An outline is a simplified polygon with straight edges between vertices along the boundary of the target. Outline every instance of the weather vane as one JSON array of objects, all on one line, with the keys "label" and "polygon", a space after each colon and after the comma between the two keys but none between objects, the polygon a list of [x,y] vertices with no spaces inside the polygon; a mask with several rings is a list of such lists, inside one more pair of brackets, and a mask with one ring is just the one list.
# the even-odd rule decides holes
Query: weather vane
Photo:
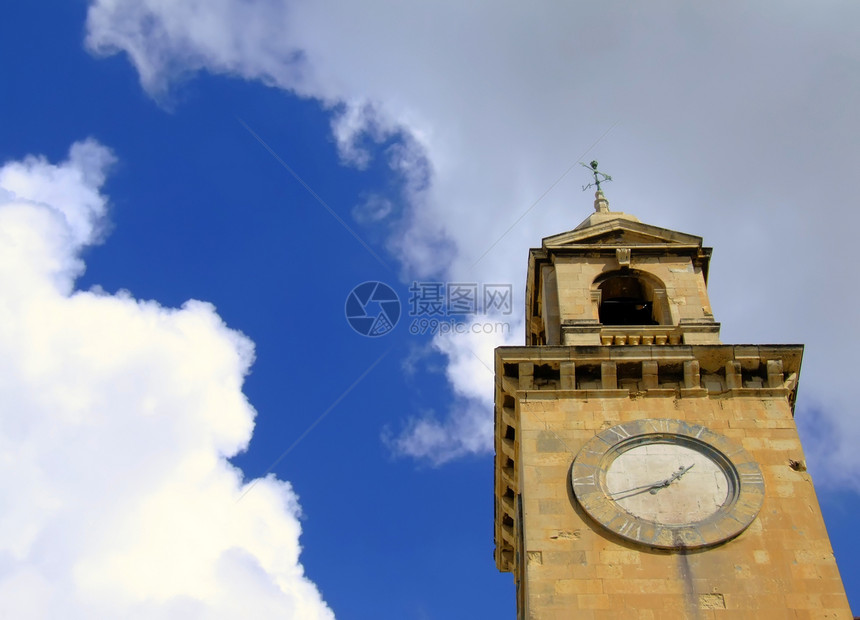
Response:
[{"label": "weather vane", "polygon": [[601,191],[601,183],[612,180],[612,177],[598,170],[598,163],[596,160],[589,163],[590,165],[580,162],[581,165],[591,170],[594,176],[594,182],[588,184],[583,186],[582,189],[584,191],[593,186],[596,186],[598,192]]}]

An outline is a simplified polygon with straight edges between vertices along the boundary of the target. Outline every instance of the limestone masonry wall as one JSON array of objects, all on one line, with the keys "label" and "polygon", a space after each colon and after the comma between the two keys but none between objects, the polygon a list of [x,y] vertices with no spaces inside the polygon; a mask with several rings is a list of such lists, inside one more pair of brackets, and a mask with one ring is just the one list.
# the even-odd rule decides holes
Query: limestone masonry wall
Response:
[{"label": "limestone masonry wall", "polygon": [[[499,569],[514,571],[525,619],[612,618],[696,619],[703,618],[852,618],[793,419],[793,403],[802,348],[789,345],[762,346],[698,345],[654,347],[509,347],[496,350],[496,544]],[[697,550],[660,550],[626,540],[595,522],[576,501],[570,481],[571,465],[584,444],[600,432],[621,423],[646,419],[669,419],[704,426],[742,446],[757,463],[764,478],[764,500],[760,511],[749,527],[731,540]]]}]

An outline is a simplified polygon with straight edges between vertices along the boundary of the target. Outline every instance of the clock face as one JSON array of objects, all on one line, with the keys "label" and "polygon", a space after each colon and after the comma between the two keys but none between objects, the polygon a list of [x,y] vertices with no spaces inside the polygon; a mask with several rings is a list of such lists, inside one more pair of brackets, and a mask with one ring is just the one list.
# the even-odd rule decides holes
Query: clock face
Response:
[{"label": "clock face", "polygon": [[718,512],[729,497],[730,482],[726,472],[703,451],[696,448],[668,441],[657,440],[633,447],[617,455],[606,468],[606,489],[610,498],[634,516],[656,522],[674,525],[700,521]]},{"label": "clock face", "polygon": [[701,426],[691,425],[678,420],[655,419],[633,421],[613,427],[599,434],[585,445],[575,460],[571,472],[572,489],[580,504],[592,518],[606,528],[625,538],[659,548],[696,548],[715,544],[736,536],[752,522],[761,507],[764,493],[763,478],[757,465],[743,449],[727,438]]}]

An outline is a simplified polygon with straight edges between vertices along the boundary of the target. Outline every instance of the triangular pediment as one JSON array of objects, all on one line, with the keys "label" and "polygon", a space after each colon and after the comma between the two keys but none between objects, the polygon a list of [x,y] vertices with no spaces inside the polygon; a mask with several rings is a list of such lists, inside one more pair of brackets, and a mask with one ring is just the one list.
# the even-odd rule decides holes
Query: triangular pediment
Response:
[{"label": "triangular pediment", "polygon": [[[579,227],[570,231],[544,238],[542,244],[545,249],[559,249],[567,247],[592,246],[615,247],[658,246],[701,247],[703,241],[700,237],[641,223],[622,213],[618,213],[616,218],[613,213],[606,213],[599,223]],[[588,224],[588,220],[582,224]]]}]

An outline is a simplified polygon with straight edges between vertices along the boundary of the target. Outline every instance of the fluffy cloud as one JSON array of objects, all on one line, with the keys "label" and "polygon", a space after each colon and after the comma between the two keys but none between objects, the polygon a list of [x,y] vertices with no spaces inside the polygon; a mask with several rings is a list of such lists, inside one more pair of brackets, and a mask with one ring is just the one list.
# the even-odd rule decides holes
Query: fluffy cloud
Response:
[{"label": "fluffy cloud", "polygon": [[384,441],[396,451],[438,465],[466,455],[486,453],[493,449],[493,417],[487,413],[491,410],[492,389],[488,393],[487,384],[492,385],[494,370],[493,350],[495,346],[519,344],[524,326],[507,315],[486,315],[461,324],[458,330],[437,334],[431,346],[434,350],[445,355],[448,361],[445,373],[455,392],[455,399],[449,411],[441,419],[431,412],[409,417],[405,422],[405,428],[395,438],[387,428],[383,434]]},{"label": "fluffy cloud", "polygon": [[289,484],[270,477],[258,481],[253,491],[238,501],[249,483],[226,459],[248,446],[255,412],[240,391],[253,357],[253,344],[242,335],[227,328],[209,303],[190,301],[178,310],[135,299],[130,295],[74,290],[74,280],[84,267],[78,255],[83,247],[98,241],[107,203],[100,189],[113,158],[109,150],[92,140],[73,144],[67,161],[56,165],[36,156],[5,164],[0,170],[0,393],[3,414],[0,418],[0,493],[6,500],[0,513],[0,615],[12,618],[137,618],[334,617],[299,565],[299,505]]},{"label": "fluffy cloud", "polygon": [[[852,309],[860,303],[860,289],[845,284],[858,214],[852,207],[858,193],[860,127],[856,120],[860,42],[853,31],[860,7],[837,2],[826,11],[800,3],[717,5],[671,3],[567,3],[541,9],[526,3],[438,2],[424,4],[202,0],[92,0],[88,23],[88,46],[99,53],[127,52],[147,90],[160,97],[172,81],[198,70],[255,79],[340,108],[332,127],[345,161],[364,166],[369,152],[361,140],[402,137],[401,173],[425,178],[403,191],[409,205],[390,245],[412,278],[435,273],[460,281],[523,282],[527,250],[544,236],[575,227],[590,211],[590,200],[573,181],[560,184],[487,255],[481,256],[572,163],[595,156],[617,180],[606,189],[614,208],[633,213],[645,222],[702,235],[716,250],[711,276],[712,303],[726,342],[803,341],[809,343],[801,382],[798,418],[809,443],[811,465],[822,481],[860,486],[860,418],[849,415],[853,347],[858,335]],[[450,375],[457,392],[479,382],[486,421],[493,383],[468,375]],[[455,365],[473,345],[463,338],[445,350]],[[436,426],[439,432],[486,433],[489,425]],[[453,440],[486,447],[478,436]]]},{"label": "fluffy cloud", "polygon": [[355,219],[362,223],[371,223],[378,222],[387,218],[392,212],[394,207],[391,201],[386,197],[375,194],[371,194],[364,197],[363,201],[352,209],[352,214]]}]

